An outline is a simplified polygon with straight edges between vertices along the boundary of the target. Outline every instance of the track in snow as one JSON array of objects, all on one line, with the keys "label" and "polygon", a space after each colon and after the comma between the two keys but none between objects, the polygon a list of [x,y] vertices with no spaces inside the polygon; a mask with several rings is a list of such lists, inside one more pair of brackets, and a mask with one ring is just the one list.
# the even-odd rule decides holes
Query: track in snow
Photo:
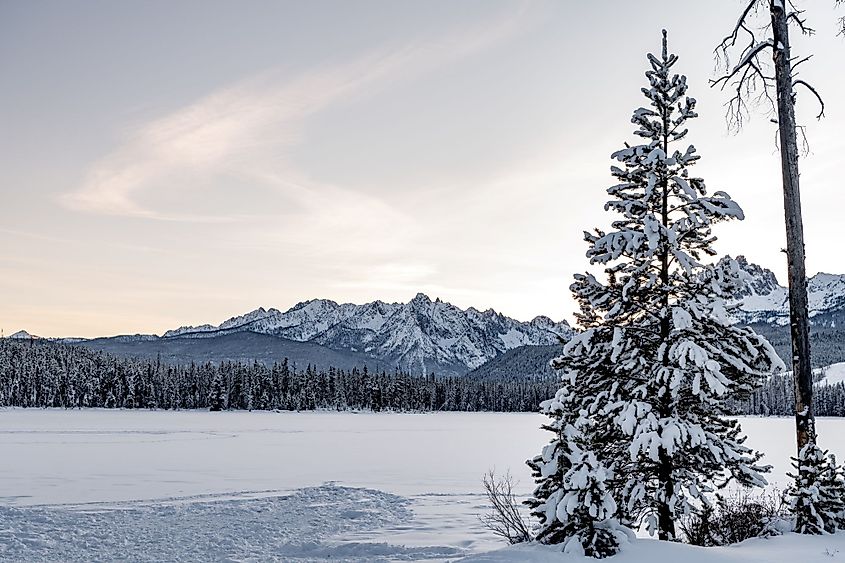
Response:
[{"label": "track in snow", "polygon": [[0,506],[0,561],[108,561],[119,560],[142,561],[362,561],[441,560],[465,554],[460,548],[443,546],[410,547],[365,541],[342,541],[341,536],[367,538],[369,532],[386,528],[401,529],[414,519],[407,498],[371,489],[327,485],[301,489],[285,496],[258,496],[209,500],[205,497],[122,503],[21,507]]}]

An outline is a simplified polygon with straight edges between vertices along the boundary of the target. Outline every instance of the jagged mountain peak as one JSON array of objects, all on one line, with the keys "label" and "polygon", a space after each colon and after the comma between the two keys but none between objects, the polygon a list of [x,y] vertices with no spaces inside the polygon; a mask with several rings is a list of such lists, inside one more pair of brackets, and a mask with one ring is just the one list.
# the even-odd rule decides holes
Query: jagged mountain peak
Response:
[{"label": "jagged mountain peak", "polygon": [[339,306],[338,303],[332,300],[320,298],[303,301],[298,303],[291,308],[292,310],[305,309],[303,308],[323,307],[334,308]]},{"label": "jagged mountain peak", "polygon": [[[409,303],[411,305],[427,306],[432,304],[432,300],[425,293],[419,292],[415,296]],[[439,297],[436,302],[440,303]]]},{"label": "jagged mountain peak", "polygon": [[[734,314],[737,321],[745,323],[763,322],[784,325],[789,323],[789,312],[788,289],[780,285],[774,273],[770,270],[750,262],[743,256],[737,256],[735,260],[739,266],[743,285],[732,302],[738,306]],[[823,273],[819,273],[808,279],[808,299],[811,318],[821,315],[828,315],[845,309],[845,276]],[[732,260],[729,256],[721,260]]]},{"label": "jagged mountain peak", "polygon": [[560,321],[559,323],[555,323],[552,319],[547,316],[543,315],[539,315],[535,317],[530,321],[532,325],[546,329],[553,329],[556,327],[563,326],[567,328],[571,328],[570,327],[569,323],[565,320]]},{"label": "jagged mountain peak", "polygon": [[[748,261],[745,256],[739,255],[734,260],[738,264],[743,282],[743,287],[737,297],[744,297],[756,295],[763,296],[776,292],[781,287],[774,273],[770,270]],[[722,263],[733,259],[729,256],[726,256],[721,259]]]},{"label": "jagged mountain peak", "polygon": [[549,344],[557,341],[557,334],[570,334],[571,330],[565,322],[555,324],[551,321],[523,323],[489,309],[481,313],[472,307],[464,310],[438,298],[433,301],[421,291],[406,303],[387,303],[379,300],[360,305],[317,299],[301,302],[284,312],[262,307],[244,315],[233,317],[218,326],[183,327],[166,333],[165,337],[203,337],[230,332],[248,331],[269,334],[301,342],[310,341],[333,349],[364,353],[389,365],[394,365],[416,372],[462,373],[513,347],[529,344]]}]

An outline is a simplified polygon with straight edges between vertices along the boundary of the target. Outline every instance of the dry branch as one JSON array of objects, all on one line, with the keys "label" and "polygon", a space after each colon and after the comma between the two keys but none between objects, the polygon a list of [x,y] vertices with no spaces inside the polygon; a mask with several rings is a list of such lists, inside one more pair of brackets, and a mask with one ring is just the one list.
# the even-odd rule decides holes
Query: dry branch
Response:
[{"label": "dry branch", "polygon": [[526,542],[532,539],[528,525],[523,518],[513,491],[514,482],[510,473],[506,472],[503,477],[497,477],[493,469],[483,476],[483,483],[486,495],[492,509],[491,513],[480,517],[483,524],[496,535],[505,539],[511,544]]}]

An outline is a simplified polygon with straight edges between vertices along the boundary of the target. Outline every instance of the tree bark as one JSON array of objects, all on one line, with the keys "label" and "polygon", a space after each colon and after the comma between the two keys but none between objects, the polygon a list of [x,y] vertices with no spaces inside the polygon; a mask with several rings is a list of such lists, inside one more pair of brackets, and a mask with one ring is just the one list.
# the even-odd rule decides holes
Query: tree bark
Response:
[{"label": "tree bark", "polygon": [[[670,501],[674,495],[673,463],[671,458],[661,446],[659,454],[658,480],[659,486],[665,498],[658,506],[658,539],[664,541],[675,539],[675,528]],[[661,265],[660,276],[662,296],[662,313],[660,326],[661,340],[666,346],[661,359],[664,369],[668,369],[669,362],[668,353],[668,342],[671,331],[671,325],[669,291],[669,250],[668,243],[661,232]],[[661,211],[661,218],[663,227],[668,229],[669,221],[669,210],[668,206],[669,196],[669,182],[668,177],[662,177],[660,183],[662,192]],[[670,122],[670,117],[668,110],[664,110],[662,148],[665,155],[669,154],[668,142]],[[671,416],[668,392],[660,400],[660,415],[665,418]],[[663,35],[663,60],[667,60],[667,39],[665,29]]]},{"label": "tree bark", "polygon": [[812,373],[810,352],[807,283],[805,267],[805,251],[799,185],[798,152],[787,15],[783,0],[770,0],[770,8],[774,41],[773,56],[776,75],[777,102],[787,244],[789,299],[792,346],[792,359],[794,386],[797,445],[799,451],[807,444],[816,440],[812,400]]}]

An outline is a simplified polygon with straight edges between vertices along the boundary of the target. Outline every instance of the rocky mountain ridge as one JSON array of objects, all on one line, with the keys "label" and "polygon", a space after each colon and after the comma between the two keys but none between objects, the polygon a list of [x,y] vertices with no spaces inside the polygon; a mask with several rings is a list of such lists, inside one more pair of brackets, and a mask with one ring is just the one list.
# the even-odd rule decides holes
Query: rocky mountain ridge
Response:
[{"label": "rocky mountain ridge", "polygon": [[[735,301],[739,306],[735,313],[736,320],[745,324],[763,323],[783,326],[789,324],[788,289],[780,284],[773,272],[750,262],[743,256],[738,256],[736,260],[739,266],[745,284]],[[811,322],[823,326],[836,322],[836,317],[840,316],[845,309],[845,275],[819,273],[808,279],[808,297]]]},{"label": "rocky mountain ridge", "polygon": [[[286,311],[260,308],[215,325],[188,326],[168,331],[161,337],[154,335],[128,335],[104,339],[59,339],[65,342],[88,342],[90,346],[112,347],[143,352],[144,346],[181,358],[196,350],[204,350],[203,354],[192,359],[198,362],[207,361],[209,346],[183,346],[185,339],[210,338],[247,333],[271,336],[290,342],[282,346],[271,346],[262,340],[257,351],[268,358],[299,343],[308,343],[316,361],[332,357],[337,352],[372,361],[385,369],[400,368],[416,374],[462,375],[496,359],[498,363],[528,365],[537,354],[522,352],[502,358],[503,354],[527,346],[552,346],[571,335],[573,330],[566,321],[556,322],[541,315],[528,322],[514,320],[491,309],[480,311],[471,307],[465,310],[443,301],[419,293],[407,303],[389,303],[379,300],[359,305],[318,299],[301,302]],[[744,284],[732,301],[734,321],[753,326],[782,348],[788,341],[788,292],[772,272],[738,255],[736,259]],[[845,323],[845,276],[819,273],[808,280],[810,313],[816,339],[827,357],[845,341],[845,334],[839,327]],[[21,331],[8,338],[34,338],[28,333]],[[237,344],[226,342],[231,357]],[[300,359],[307,362],[308,354],[303,352]],[[257,353],[251,348],[243,352]],[[253,347],[260,343],[249,341]]]},{"label": "rocky mountain ridge", "polygon": [[479,311],[471,307],[465,310],[438,299],[432,301],[426,294],[420,293],[407,303],[389,303],[377,301],[360,305],[338,303],[322,298],[299,303],[287,311],[260,308],[241,316],[234,317],[216,326],[208,325],[184,327],[166,332],[162,338],[204,338],[245,331],[271,335],[299,342],[312,342],[332,349],[364,354],[415,373],[428,373],[432,372],[461,373],[479,366],[507,350],[526,345],[547,345],[572,335],[572,329],[566,321],[556,323],[547,317],[539,316],[528,322],[521,322],[491,310]]}]

